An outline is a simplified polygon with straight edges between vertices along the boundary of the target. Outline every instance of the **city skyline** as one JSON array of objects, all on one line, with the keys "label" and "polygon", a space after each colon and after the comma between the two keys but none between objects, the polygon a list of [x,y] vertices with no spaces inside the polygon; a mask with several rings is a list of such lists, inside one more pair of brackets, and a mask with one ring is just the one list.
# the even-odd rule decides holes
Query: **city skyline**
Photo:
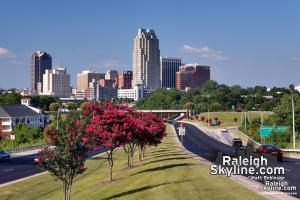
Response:
[{"label": "city skyline", "polygon": [[[30,56],[33,51],[41,50],[49,53],[53,56],[52,68],[65,67],[71,75],[71,85],[75,87],[76,74],[84,70],[96,69],[102,73],[109,69],[123,71],[132,69],[132,59],[133,39],[138,29],[144,27],[154,29],[160,41],[160,55],[164,57],[176,57],[181,58],[183,63],[197,63],[211,66],[212,80],[231,85],[238,84],[244,86],[264,85],[269,87],[276,86],[287,86],[291,84],[299,85],[300,62],[299,37],[300,29],[297,25],[300,15],[297,10],[300,5],[298,1],[292,1],[288,4],[281,2],[262,2],[258,1],[244,2],[237,1],[212,3],[191,1],[187,3],[182,3],[175,1],[170,4],[163,2],[156,10],[155,15],[147,9],[147,6],[138,4],[134,1],[130,2],[106,3],[93,2],[89,5],[80,3],[43,1],[38,4],[31,2],[11,2],[2,2],[0,13],[2,30],[0,34],[0,67],[3,73],[0,74],[0,87],[7,88],[25,88],[30,86],[28,78],[29,74]],[[26,14],[22,14],[24,9],[26,8]],[[106,16],[110,16],[110,20],[106,20]],[[11,76],[15,81],[11,83]]]}]

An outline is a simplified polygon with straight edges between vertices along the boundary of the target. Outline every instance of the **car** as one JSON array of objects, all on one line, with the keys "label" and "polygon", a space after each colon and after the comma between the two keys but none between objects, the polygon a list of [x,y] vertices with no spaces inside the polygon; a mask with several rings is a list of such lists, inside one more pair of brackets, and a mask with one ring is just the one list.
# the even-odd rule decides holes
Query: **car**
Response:
[{"label": "car", "polygon": [[4,150],[0,150],[0,160],[7,161],[11,160],[10,159],[10,153]]},{"label": "car", "polygon": [[41,157],[40,156],[36,156],[34,159],[34,164],[37,165],[42,163],[43,161]]},{"label": "car", "polygon": [[283,155],[282,150],[275,145],[271,144],[264,144],[260,146],[256,151],[256,153],[263,154],[263,153],[267,153],[277,157],[277,160],[280,162],[282,162],[283,158]]},{"label": "car", "polygon": [[233,138],[232,143],[232,147],[237,148],[243,147],[242,146],[242,140],[239,138]]},{"label": "car", "polygon": [[222,128],[224,129],[221,129],[221,133],[228,133],[228,130],[226,128]]}]

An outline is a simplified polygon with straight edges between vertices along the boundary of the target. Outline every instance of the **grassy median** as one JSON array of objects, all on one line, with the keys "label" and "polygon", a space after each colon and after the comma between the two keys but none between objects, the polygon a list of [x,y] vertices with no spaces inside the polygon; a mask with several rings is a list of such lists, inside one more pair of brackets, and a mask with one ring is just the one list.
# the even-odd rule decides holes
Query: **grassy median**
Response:
[{"label": "grassy median", "polygon": [[[211,119],[216,118],[216,117],[220,119],[222,123],[220,126],[210,126],[210,128],[218,128],[232,126],[241,126],[241,123],[245,116],[244,117],[244,112],[211,112],[210,111],[209,116]],[[265,119],[269,117],[272,113],[268,112],[262,112],[256,111],[258,112],[249,112],[247,113],[247,117],[250,121],[256,118],[264,117],[262,118]],[[207,123],[205,122],[200,121],[196,120],[193,120],[193,122],[196,122],[203,126],[207,126]],[[199,116],[204,116],[206,120],[208,117],[208,113],[206,112],[199,114]],[[191,120],[187,120],[185,121],[189,121]],[[236,119],[237,121],[234,120]]]},{"label": "grassy median", "polygon": [[[202,164],[191,156],[182,153],[170,126],[167,126],[168,135],[164,140],[162,144],[154,148],[148,149],[146,156],[142,162],[138,162],[135,157],[135,166],[131,168],[126,168],[126,160],[122,149],[119,149],[115,155],[114,178],[114,182],[108,182],[108,165],[104,155],[88,160],[87,163],[88,170],[76,179],[73,185],[72,194],[72,200],[113,199],[135,199],[139,200],[150,199],[154,199],[161,200],[166,199],[185,200],[189,199],[193,200],[198,199],[263,199],[260,196],[240,186],[233,181],[223,176],[215,176],[209,175],[209,166]],[[25,200],[38,199],[42,200],[49,199],[60,200],[62,196],[60,182],[48,174],[34,177],[24,181],[0,188],[0,199]]]}]

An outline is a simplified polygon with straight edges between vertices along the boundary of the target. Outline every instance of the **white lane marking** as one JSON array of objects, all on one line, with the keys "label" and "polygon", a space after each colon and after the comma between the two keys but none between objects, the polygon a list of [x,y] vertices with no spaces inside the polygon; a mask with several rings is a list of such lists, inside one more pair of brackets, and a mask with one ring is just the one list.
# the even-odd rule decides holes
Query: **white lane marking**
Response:
[{"label": "white lane marking", "polygon": [[13,169],[6,169],[8,170],[3,170],[3,172],[7,172],[15,170]]}]

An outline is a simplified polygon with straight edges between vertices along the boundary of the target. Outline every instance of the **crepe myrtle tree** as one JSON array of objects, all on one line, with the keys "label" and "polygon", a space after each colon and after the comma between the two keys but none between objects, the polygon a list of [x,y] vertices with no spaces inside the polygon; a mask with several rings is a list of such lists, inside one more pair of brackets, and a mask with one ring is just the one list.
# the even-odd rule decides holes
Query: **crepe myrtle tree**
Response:
[{"label": "crepe myrtle tree", "polygon": [[147,146],[157,146],[162,140],[166,135],[166,132],[164,123],[162,119],[157,117],[155,114],[151,113],[143,113],[141,112],[136,115],[137,117],[135,120],[138,134],[136,135],[138,136],[137,140],[139,148],[139,161],[140,159],[141,161],[145,154],[145,150]]},{"label": "crepe myrtle tree", "polygon": [[96,136],[94,140],[97,146],[101,146],[105,148],[107,154],[107,158],[109,165],[109,173],[110,181],[112,181],[113,160],[113,156],[118,147],[124,146],[127,142],[127,141],[131,139],[131,134],[133,130],[132,124],[133,124],[132,120],[125,110],[121,109],[119,106],[115,106],[110,102],[105,102],[101,104],[101,112],[93,112],[94,108],[88,105],[85,108],[85,113],[94,113],[91,121],[86,127],[86,132],[92,133]]},{"label": "crepe myrtle tree", "polygon": [[84,165],[87,157],[87,152],[89,149],[89,135],[85,131],[85,125],[86,121],[81,118],[79,112],[71,111],[67,116],[65,120],[60,122],[58,127],[51,127],[47,128],[44,132],[47,136],[46,141],[46,147],[43,148],[39,154],[38,161],[38,168],[47,170],[54,176],[62,182],[63,200],[69,200],[71,196],[71,190],[73,181],[76,176],[84,172],[86,169]]}]

